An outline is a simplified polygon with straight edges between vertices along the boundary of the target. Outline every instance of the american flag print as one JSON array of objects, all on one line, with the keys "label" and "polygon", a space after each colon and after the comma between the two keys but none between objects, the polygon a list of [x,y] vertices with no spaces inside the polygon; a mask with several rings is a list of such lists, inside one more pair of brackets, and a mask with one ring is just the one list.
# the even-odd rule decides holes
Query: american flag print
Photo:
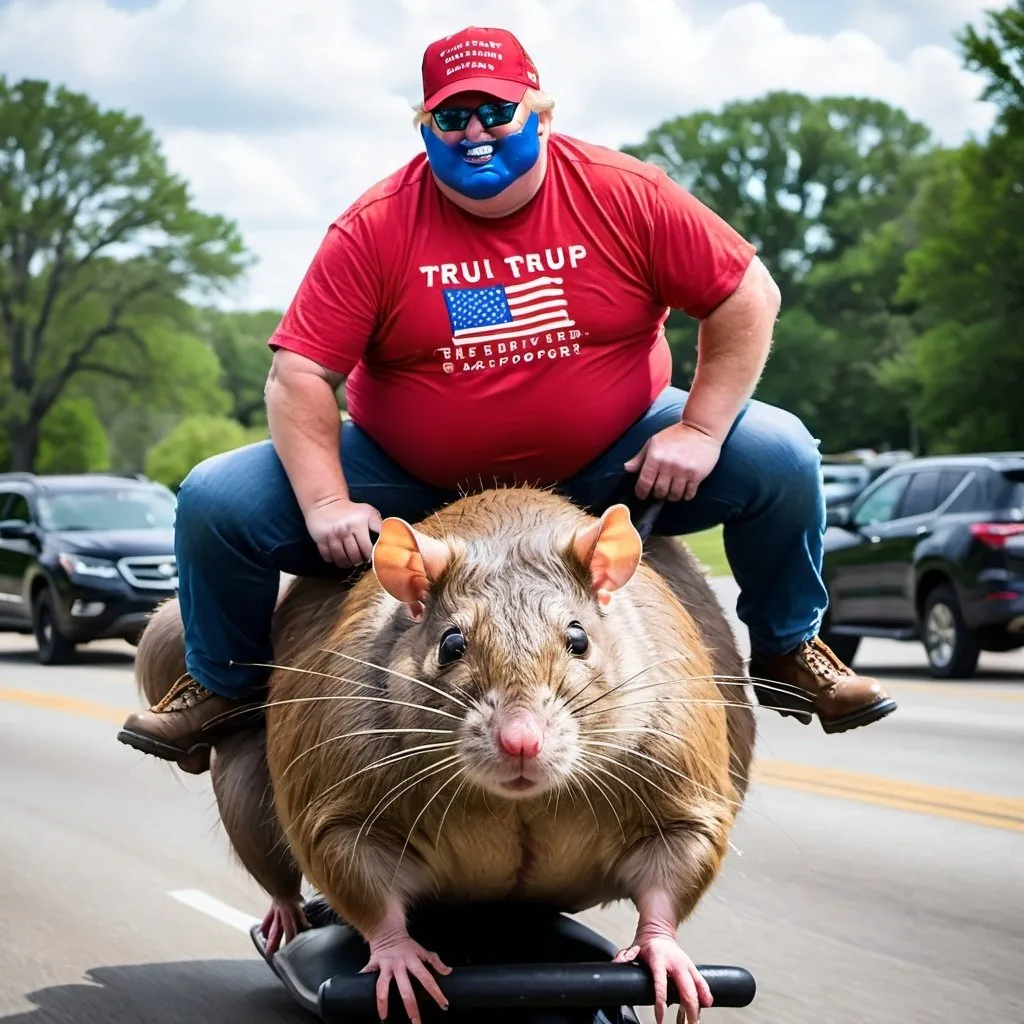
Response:
[{"label": "american flag print", "polygon": [[482,343],[527,337],[545,332],[570,328],[576,323],[569,316],[561,277],[542,276],[516,284],[444,289],[443,294],[448,313],[453,343]]}]

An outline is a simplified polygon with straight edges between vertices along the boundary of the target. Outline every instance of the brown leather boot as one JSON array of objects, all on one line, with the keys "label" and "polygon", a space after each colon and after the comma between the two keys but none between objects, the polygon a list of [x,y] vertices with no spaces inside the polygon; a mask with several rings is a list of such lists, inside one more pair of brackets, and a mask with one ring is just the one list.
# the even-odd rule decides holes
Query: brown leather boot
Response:
[{"label": "brown leather boot", "polygon": [[[897,704],[888,695],[877,680],[855,674],[816,636],[784,655],[764,655],[753,651],[748,668],[759,704],[777,711],[784,716],[791,715],[807,725],[815,712],[825,733],[837,733],[875,722],[896,710]],[[770,680],[772,685],[754,682],[755,679]]]},{"label": "brown leather boot", "polygon": [[134,713],[127,718],[117,737],[119,741],[140,751],[167,760],[176,761],[183,770],[197,775],[209,767],[209,751],[212,744],[220,735],[250,721],[260,705],[229,700],[210,691],[189,676],[185,676],[175,684],[162,700],[148,710]]}]

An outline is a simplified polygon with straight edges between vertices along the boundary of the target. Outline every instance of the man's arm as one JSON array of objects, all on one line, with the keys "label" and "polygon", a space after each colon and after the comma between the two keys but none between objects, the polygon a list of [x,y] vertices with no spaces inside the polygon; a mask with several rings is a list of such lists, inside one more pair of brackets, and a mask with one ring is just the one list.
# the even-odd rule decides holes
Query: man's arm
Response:
[{"label": "man's arm", "polygon": [[743,405],[752,395],[765,365],[771,345],[774,327],[781,305],[781,295],[778,287],[761,261],[755,256],[751,261],[737,287],[728,298],[700,322],[696,372],[684,410],[683,423],[711,436],[720,443],[725,439]]},{"label": "man's arm", "polygon": [[341,464],[339,441],[340,418],[335,392],[343,379],[342,375],[292,351],[279,349],[275,353],[264,390],[270,434],[304,516],[312,510],[336,499],[348,500],[348,491]]}]

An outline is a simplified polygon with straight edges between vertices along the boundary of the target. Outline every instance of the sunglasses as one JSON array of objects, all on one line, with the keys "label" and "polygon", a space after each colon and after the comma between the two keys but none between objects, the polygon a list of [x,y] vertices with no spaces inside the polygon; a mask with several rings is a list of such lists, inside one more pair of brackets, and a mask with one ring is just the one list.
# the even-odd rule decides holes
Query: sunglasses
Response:
[{"label": "sunglasses", "polygon": [[499,102],[486,102],[474,109],[461,107],[440,107],[434,110],[432,115],[435,123],[442,132],[457,131],[465,131],[474,112],[486,130],[506,124],[512,121],[519,106],[518,102]]}]

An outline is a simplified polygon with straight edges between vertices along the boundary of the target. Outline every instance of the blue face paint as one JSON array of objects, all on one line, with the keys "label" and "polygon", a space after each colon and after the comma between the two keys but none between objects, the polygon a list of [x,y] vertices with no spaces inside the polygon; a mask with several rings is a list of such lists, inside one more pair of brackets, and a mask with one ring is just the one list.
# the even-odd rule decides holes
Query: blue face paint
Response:
[{"label": "blue face paint", "polygon": [[486,199],[497,195],[533,167],[540,154],[540,141],[538,133],[539,118],[537,112],[531,112],[523,127],[517,132],[488,142],[494,149],[488,162],[477,164],[465,160],[465,152],[474,146],[465,139],[454,145],[449,145],[435,135],[428,125],[421,125],[421,134],[425,143],[428,160],[438,178],[457,192],[474,199]]}]

